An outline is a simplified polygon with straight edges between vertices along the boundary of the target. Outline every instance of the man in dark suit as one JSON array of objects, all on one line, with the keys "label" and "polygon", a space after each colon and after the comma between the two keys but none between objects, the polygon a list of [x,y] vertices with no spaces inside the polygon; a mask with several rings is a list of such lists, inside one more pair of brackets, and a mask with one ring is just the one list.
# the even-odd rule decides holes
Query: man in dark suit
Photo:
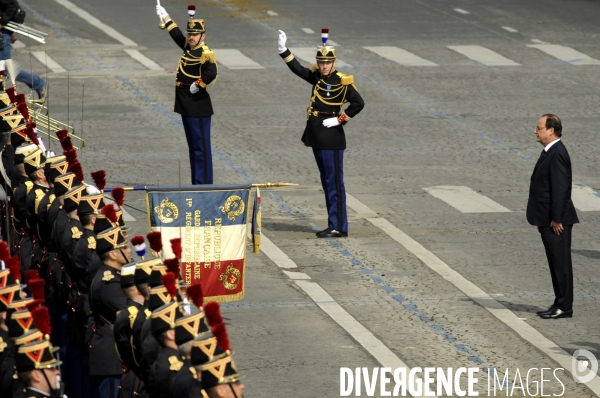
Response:
[{"label": "man in dark suit", "polygon": [[573,279],[571,253],[571,236],[573,224],[579,223],[571,197],[572,177],[571,161],[566,148],[560,139],[562,135],[562,125],[560,120],[555,114],[545,114],[538,120],[535,132],[538,141],[544,148],[531,177],[530,190],[526,214],[528,222],[538,228],[544,245],[549,265],[555,297],[553,305],[546,311],[541,311],[536,314],[545,319],[568,318],[572,317],[573,291]]}]

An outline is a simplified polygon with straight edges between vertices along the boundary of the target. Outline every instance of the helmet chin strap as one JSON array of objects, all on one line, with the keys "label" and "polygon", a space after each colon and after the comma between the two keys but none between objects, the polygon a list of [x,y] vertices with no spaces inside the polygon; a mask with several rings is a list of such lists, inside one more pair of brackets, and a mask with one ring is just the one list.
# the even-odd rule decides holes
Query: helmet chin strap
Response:
[{"label": "helmet chin strap", "polygon": [[61,384],[62,384],[59,380],[58,382],[59,386],[56,387],[51,384],[46,374],[45,369],[41,369],[42,374],[43,374],[48,386],[50,389],[50,396],[53,398],[62,398],[62,389],[60,385]]},{"label": "helmet chin strap", "polygon": [[125,261],[126,259],[126,263],[130,263],[132,260],[127,258],[127,257],[122,250],[122,248],[119,248],[119,250],[122,255],[124,259]]},{"label": "helmet chin strap", "polygon": [[[228,383],[235,398],[241,398],[239,397],[238,397],[236,393],[232,383]],[[243,397],[244,396],[240,397],[243,398]]]}]

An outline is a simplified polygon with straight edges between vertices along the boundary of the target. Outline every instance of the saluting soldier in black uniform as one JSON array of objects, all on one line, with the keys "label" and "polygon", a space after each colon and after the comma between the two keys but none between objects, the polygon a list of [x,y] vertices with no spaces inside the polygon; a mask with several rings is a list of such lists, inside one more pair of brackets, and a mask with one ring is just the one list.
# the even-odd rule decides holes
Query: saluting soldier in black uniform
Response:
[{"label": "saluting soldier in black uniform", "polygon": [[176,76],[175,106],[174,111],[181,114],[189,150],[192,184],[213,184],[213,176],[212,156],[210,134],[213,111],[211,100],[206,87],[217,78],[217,66],[215,55],[204,42],[206,36],[204,20],[195,18],[195,6],[191,5],[188,8],[189,19],[187,23],[187,37],[183,35],[177,24],[171,19],[164,8],[160,6],[156,7],[157,14],[166,21],[166,27],[175,43],[184,51],[179,61]]},{"label": "saluting soldier in black uniform", "polygon": [[89,343],[91,394],[91,398],[116,398],[118,394],[118,388],[123,370],[115,348],[115,343],[113,327],[118,311],[125,309],[127,298],[120,287],[121,268],[131,262],[131,251],[119,227],[115,227],[97,234],[96,241],[96,250],[103,263],[100,267],[93,280],[89,292],[90,306],[94,322],[92,326],[93,332]]},{"label": "saluting soldier in black uniform", "polygon": [[[326,45],[328,34],[328,29],[323,29],[323,46],[319,48],[316,55],[317,63],[312,69],[304,68],[286,47],[286,34],[279,30],[278,51],[292,72],[313,86],[313,91],[307,112],[307,121],[302,140],[305,145],[313,148],[314,156],[320,173],[320,177],[325,196],[328,215],[328,228],[317,233],[317,237],[321,238],[330,237],[348,237],[348,226],[346,208],[346,194],[343,179],[343,157],[346,146],[345,134],[343,126],[360,112],[365,105],[354,84],[354,78],[336,71],[336,53],[334,48]],[[350,104],[344,111],[342,107],[346,103]]]}]

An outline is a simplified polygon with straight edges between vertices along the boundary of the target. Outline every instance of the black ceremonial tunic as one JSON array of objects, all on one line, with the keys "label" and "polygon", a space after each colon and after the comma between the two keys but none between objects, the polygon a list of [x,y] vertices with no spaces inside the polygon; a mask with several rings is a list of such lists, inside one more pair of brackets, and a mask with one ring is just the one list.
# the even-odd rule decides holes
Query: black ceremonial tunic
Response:
[{"label": "black ceremonial tunic", "polygon": [[[174,111],[182,115],[192,117],[207,117],[213,115],[213,110],[210,96],[205,87],[217,78],[217,66],[214,52],[202,42],[192,49],[188,46],[186,37],[181,31],[176,23],[172,19],[165,24],[174,42],[184,51],[179,61],[176,76],[176,82],[182,83],[181,87],[176,87],[176,95]],[[196,82],[200,78],[202,78],[202,82],[197,93],[191,94],[189,90],[190,85]]]},{"label": "black ceremonial tunic", "polygon": [[113,327],[118,311],[125,308],[127,299],[122,290],[120,283],[121,276],[120,271],[103,263],[92,281],[89,293],[90,307],[92,312],[94,332],[89,343],[90,348],[89,353],[90,358],[89,362],[90,366],[89,371],[90,376],[117,376],[122,374],[122,366],[116,351]]},{"label": "black ceremonial tunic", "polygon": [[316,66],[310,69],[301,65],[288,49],[280,55],[286,62],[292,72],[313,86],[310,102],[307,111],[307,123],[302,139],[305,145],[316,149],[337,150],[347,149],[343,125],[328,128],[322,125],[323,121],[328,118],[340,116],[341,108],[346,102],[350,104],[344,112],[349,120],[358,114],[364,107],[364,101],[355,87],[353,77],[334,71],[327,77],[323,77]]}]

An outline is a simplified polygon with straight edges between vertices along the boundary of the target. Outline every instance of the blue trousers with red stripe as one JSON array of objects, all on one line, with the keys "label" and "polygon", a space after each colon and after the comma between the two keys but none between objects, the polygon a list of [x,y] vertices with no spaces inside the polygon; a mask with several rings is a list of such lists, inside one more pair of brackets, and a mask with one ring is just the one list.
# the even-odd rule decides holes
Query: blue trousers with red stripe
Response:
[{"label": "blue trousers with red stripe", "polygon": [[191,171],[191,179],[193,185],[204,184],[213,184],[213,174],[212,155],[210,137],[211,121],[211,117],[190,117],[182,115],[182,120],[185,132],[189,150],[189,155]]},{"label": "blue trousers with red stripe", "polygon": [[314,156],[320,173],[320,177],[325,196],[328,215],[328,228],[332,228],[342,232],[348,232],[348,226],[346,206],[346,195],[343,177],[343,158],[344,150],[331,150],[317,149],[313,148]]}]

